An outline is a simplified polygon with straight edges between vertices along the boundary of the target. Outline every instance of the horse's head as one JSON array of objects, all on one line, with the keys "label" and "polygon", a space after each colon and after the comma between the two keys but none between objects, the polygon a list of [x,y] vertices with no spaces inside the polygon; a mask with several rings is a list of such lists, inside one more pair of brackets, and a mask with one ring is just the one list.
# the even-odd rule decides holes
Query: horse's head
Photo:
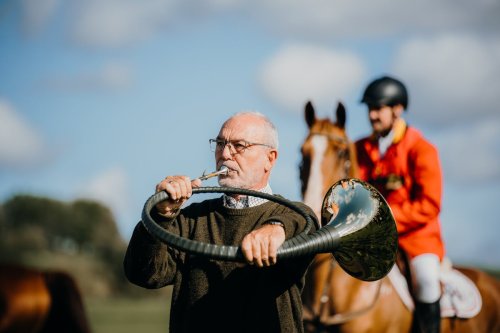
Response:
[{"label": "horse's head", "polygon": [[321,204],[324,196],[331,185],[340,179],[357,176],[357,166],[354,146],[350,141],[346,133],[345,127],[346,119],[346,111],[342,103],[339,103],[336,112],[336,121],[334,122],[329,119],[320,119],[316,118],[314,107],[310,101],[305,105],[305,119],[309,128],[309,132],[301,148],[302,160],[300,166],[301,189],[304,203],[310,206],[316,213],[319,216]]}]

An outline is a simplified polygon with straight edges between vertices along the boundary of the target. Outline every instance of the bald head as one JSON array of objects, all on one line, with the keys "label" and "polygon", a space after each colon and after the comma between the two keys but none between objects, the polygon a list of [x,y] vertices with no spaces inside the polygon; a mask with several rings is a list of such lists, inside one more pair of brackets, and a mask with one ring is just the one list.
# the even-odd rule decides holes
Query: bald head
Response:
[{"label": "bald head", "polygon": [[235,114],[232,116],[223,124],[222,128],[232,127],[232,125],[237,124],[237,128],[243,129],[252,136],[252,139],[248,138],[246,140],[263,143],[272,147],[278,150],[279,143],[277,130],[273,123],[264,115],[255,111],[244,111]]}]

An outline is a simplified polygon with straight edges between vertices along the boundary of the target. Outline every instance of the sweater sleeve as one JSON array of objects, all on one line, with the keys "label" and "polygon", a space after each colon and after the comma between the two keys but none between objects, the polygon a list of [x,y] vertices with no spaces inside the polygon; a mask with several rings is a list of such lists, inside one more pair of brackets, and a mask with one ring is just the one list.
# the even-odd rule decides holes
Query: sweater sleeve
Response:
[{"label": "sweater sleeve", "polygon": [[[285,230],[286,238],[287,239],[291,238],[302,232],[305,228],[306,224],[306,220],[302,216],[295,212],[290,210],[289,211],[288,207],[286,212],[278,212],[270,217],[267,221],[272,221],[281,222],[283,225]],[[293,202],[302,209],[309,215],[313,222],[313,225],[310,231],[311,232],[315,231],[319,226],[316,216],[312,210],[306,205],[302,203],[298,202]]]},{"label": "sweater sleeve", "polygon": [[[129,243],[125,256],[123,265],[125,275],[130,282],[139,286],[150,289],[160,288],[173,283],[177,269],[179,255],[178,251],[170,248],[149,234],[149,233],[140,221],[135,228]],[[164,227],[175,228],[175,220],[168,220],[156,214],[152,217]]]},{"label": "sweater sleeve", "polygon": [[440,212],[442,189],[442,175],[437,151],[435,147],[425,141],[423,141],[410,152],[409,166],[413,182],[409,199],[390,205],[397,223],[398,233],[404,233],[416,229],[429,222],[436,219]]}]

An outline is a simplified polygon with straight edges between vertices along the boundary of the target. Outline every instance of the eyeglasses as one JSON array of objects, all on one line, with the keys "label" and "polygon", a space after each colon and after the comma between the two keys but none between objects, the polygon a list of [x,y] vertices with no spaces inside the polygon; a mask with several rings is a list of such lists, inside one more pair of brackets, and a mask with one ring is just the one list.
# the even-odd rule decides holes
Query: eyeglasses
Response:
[{"label": "eyeglasses", "polygon": [[253,146],[265,146],[270,148],[274,148],[268,144],[254,143],[243,140],[239,140],[229,141],[221,139],[209,139],[210,146],[211,152],[222,152],[227,145],[231,154],[236,154],[243,153],[247,149]]}]

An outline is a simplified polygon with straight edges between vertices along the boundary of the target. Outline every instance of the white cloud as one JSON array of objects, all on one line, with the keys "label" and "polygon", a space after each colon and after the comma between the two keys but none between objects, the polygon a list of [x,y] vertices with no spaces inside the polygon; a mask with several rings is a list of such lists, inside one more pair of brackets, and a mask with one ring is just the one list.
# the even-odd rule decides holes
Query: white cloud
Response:
[{"label": "white cloud", "polygon": [[430,124],[441,125],[464,121],[470,121],[477,118],[498,114],[498,94],[500,87],[500,38],[490,38],[481,39],[467,35],[443,35],[428,39],[412,39],[402,45],[397,53],[394,66],[394,72],[405,78],[410,88],[410,106],[411,112],[415,112],[415,118],[423,120]]},{"label": "white cloud", "polygon": [[297,113],[303,110],[297,107],[304,104],[309,98],[317,105],[326,106],[330,109],[332,104],[352,91],[360,84],[365,71],[363,63],[355,54],[345,51],[339,51],[315,46],[295,44],[283,47],[262,66],[259,79],[262,89],[272,100],[288,109]]},{"label": "white cloud", "polygon": [[93,71],[87,71],[70,75],[52,77],[43,80],[42,85],[47,88],[58,90],[81,91],[104,90],[121,90],[126,89],[133,85],[134,81],[134,76],[130,67],[124,63],[109,63],[100,69]]},{"label": "white cloud", "polygon": [[21,0],[20,3],[22,10],[22,16],[23,28],[24,32],[29,35],[37,33],[41,31],[46,25],[50,20],[60,4],[60,0]]},{"label": "white cloud", "polygon": [[78,2],[74,12],[75,19],[73,23],[73,34],[75,39],[81,43],[93,46],[98,46],[111,47],[128,45],[133,42],[140,41],[150,37],[166,24],[176,17],[178,10],[179,1],[175,0],[144,0],[140,1],[130,0],[88,0]]},{"label": "white cloud", "polygon": [[432,0],[412,1],[408,0],[404,1],[378,0],[370,1],[354,0],[350,1],[332,0],[319,0],[314,2],[314,7],[308,0],[297,0],[293,1],[281,0],[267,1],[257,1],[258,5],[248,5],[247,11],[251,10],[256,17],[260,17],[262,21],[284,34],[291,36],[305,36],[330,40],[334,38],[370,37],[383,38],[389,36],[400,36],[404,34],[410,34],[443,31],[452,31],[465,28],[480,31],[487,29],[494,29],[499,27],[498,15],[500,10],[498,2],[487,0],[474,2],[445,0],[437,2]]},{"label": "white cloud", "polygon": [[77,196],[98,200],[108,205],[116,212],[124,211],[128,209],[130,200],[129,196],[128,181],[127,176],[124,170],[118,167],[115,167],[102,172],[83,184],[77,192]]},{"label": "white cloud", "polygon": [[[76,42],[86,45],[108,47],[125,46],[150,38],[171,24],[188,21],[197,22],[200,17],[216,17],[221,13],[253,17],[282,35],[296,38],[300,36],[318,40],[349,39],[355,37],[370,37],[380,38],[405,34],[432,33],[465,29],[481,33],[485,31],[497,31],[500,26],[498,18],[500,11],[500,5],[497,1],[485,0],[471,2],[447,0],[438,2],[430,0],[414,1],[403,1],[380,0],[366,1],[316,0],[313,7],[308,0],[257,0],[250,2],[239,0],[206,0],[202,1],[186,0],[75,0],[72,4],[71,34]],[[23,0],[25,26],[32,30],[39,29],[52,15],[61,0]]]},{"label": "white cloud", "polygon": [[37,164],[43,159],[46,152],[46,147],[42,136],[24,119],[19,115],[9,103],[4,100],[0,99],[0,167],[29,167]]}]

